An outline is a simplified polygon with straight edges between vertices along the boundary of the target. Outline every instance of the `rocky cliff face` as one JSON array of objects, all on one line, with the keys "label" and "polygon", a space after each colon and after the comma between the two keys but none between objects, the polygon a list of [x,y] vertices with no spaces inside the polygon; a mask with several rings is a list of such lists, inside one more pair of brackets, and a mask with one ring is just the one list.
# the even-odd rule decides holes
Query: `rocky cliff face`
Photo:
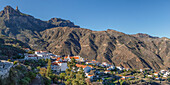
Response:
[{"label": "rocky cliff face", "polygon": [[[119,32],[113,30],[101,31],[94,31],[87,29],[79,28],[79,26],[74,25],[71,21],[65,20],[58,18],[53,18],[48,21],[42,21],[33,17],[29,15],[24,14],[19,11],[10,8],[11,11],[7,12],[12,14],[7,14],[4,8],[4,10],[0,12],[0,33],[4,35],[9,36],[27,43],[34,49],[37,50],[47,50],[56,54],[61,55],[79,55],[90,60],[95,59],[101,62],[104,61],[108,62],[113,63],[116,65],[118,65],[126,67],[138,69],[143,68],[151,68],[155,69],[166,68],[170,68],[170,39],[166,38],[163,38],[153,37],[149,35],[140,33],[135,35],[130,35]],[[9,18],[6,17],[9,15]],[[11,31],[14,30],[16,31]]]}]

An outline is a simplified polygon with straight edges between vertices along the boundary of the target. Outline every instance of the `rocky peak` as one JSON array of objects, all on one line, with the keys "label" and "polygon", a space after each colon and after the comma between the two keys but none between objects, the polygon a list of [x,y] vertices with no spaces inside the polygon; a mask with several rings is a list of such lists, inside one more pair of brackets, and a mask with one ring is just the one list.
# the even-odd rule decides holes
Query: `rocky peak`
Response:
[{"label": "rocky peak", "polygon": [[7,6],[3,8],[5,9],[0,12],[0,17],[4,16],[5,15],[9,15],[7,16],[12,15],[19,15],[20,13],[18,9],[14,10],[11,6]]},{"label": "rocky peak", "polygon": [[19,13],[10,6],[6,6],[3,11],[4,11],[5,14],[11,14],[18,15]]},{"label": "rocky peak", "polygon": [[52,18],[46,22],[48,22],[48,23],[61,27],[74,27],[79,28],[79,26],[74,25],[74,23],[68,20],[66,20],[59,18]]},{"label": "rocky peak", "polygon": [[16,11],[19,11],[18,6],[16,6]]}]

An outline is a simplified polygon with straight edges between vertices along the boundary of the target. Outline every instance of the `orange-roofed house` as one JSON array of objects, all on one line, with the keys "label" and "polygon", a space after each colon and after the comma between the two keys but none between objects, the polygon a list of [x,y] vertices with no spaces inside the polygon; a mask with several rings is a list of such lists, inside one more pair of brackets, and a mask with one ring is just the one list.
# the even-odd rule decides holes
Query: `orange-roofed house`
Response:
[{"label": "orange-roofed house", "polygon": [[154,74],[155,76],[159,76],[157,75],[160,73],[156,72]]},{"label": "orange-roofed house", "polygon": [[50,53],[46,51],[35,51],[35,54],[41,58],[42,59],[50,59],[52,53]]},{"label": "orange-roofed house", "polygon": [[84,62],[84,58],[83,58],[79,56],[68,56],[70,55],[64,57],[64,59],[67,59],[68,61],[72,61],[71,60],[73,57],[76,61],[80,61]]},{"label": "orange-roofed house", "polygon": [[125,80],[125,78],[121,78],[121,80]]},{"label": "orange-roofed house", "polygon": [[111,71],[107,70],[103,72],[107,74],[111,73]]},{"label": "orange-roofed house", "polygon": [[31,50],[28,48],[22,48],[27,52]]},{"label": "orange-roofed house", "polygon": [[79,69],[81,68],[83,68],[84,72],[86,73],[90,72],[93,67],[94,66],[89,65],[85,65],[77,64],[75,65],[79,68],[77,71],[81,70]]},{"label": "orange-roofed house", "polygon": [[87,75],[87,78],[93,79],[94,75]]},{"label": "orange-roofed house", "polygon": [[93,66],[89,65],[88,65],[76,64],[77,67],[82,68],[80,67],[84,68],[88,66],[89,67],[93,68]]},{"label": "orange-roofed house", "polygon": [[61,69],[57,62],[52,62],[51,66],[51,70],[55,72],[60,72]]},{"label": "orange-roofed house", "polygon": [[67,61],[56,61],[52,62],[52,63],[51,67],[53,71],[57,71],[57,72],[61,71],[65,71],[68,67],[67,65]]}]

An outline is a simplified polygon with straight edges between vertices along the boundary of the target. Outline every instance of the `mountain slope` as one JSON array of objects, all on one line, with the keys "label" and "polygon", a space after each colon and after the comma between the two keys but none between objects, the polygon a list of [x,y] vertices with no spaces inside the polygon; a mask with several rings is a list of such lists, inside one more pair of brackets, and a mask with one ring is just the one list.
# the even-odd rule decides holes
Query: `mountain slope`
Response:
[{"label": "mountain slope", "polygon": [[67,20],[65,20],[58,18],[53,18],[48,21],[42,21],[33,17],[32,16],[21,13],[18,9],[15,10],[9,6],[8,6],[4,8],[4,10],[0,12],[0,34],[8,36],[22,41],[29,44],[29,45],[32,49],[39,50],[47,50],[59,55],[79,55],[85,58],[90,60],[95,59],[101,62],[104,61],[108,62],[113,63],[116,65],[122,66],[130,68],[140,69],[141,68],[150,68],[158,70],[159,69],[166,68],[170,68],[170,39],[166,38],[163,38],[153,37],[149,35],[140,33],[135,35],[130,35],[119,32],[113,30],[101,31],[94,31],[87,29],[81,28],[73,23]]},{"label": "mountain slope", "polygon": [[146,38],[136,37],[133,35],[127,35],[123,33],[112,30],[102,31],[92,31],[87,29],[79,28],[58,27],[56,28],[48,29],[44,31],[40,32],[40,35],[41,33],[43,39],[46,40],[49,45],[47,46],[47,50],[48,50],[55,53],[55,54],[64,55],[79,55],[91,60],[91,59],[95,59],[101,62],[101,61],[112,62],[117,65],[121,65],[121,66],[139,69],[142,68],[150,68],[157,69],[169,67],[170,47],[169,49],[170,44],[170,40],[169,39],[159,38]]}]

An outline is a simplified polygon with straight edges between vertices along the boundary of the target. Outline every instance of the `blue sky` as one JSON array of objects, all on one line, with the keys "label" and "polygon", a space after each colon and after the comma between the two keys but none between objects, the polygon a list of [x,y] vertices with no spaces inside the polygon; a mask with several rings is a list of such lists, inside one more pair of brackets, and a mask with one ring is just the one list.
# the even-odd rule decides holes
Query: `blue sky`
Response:
[{"label": "blue sky", "polygon": [[101,31],[109,29],[111,29],[115,30],[129,34],[144,33],[154,36],[162,37],[166,37],[170,38],[170,0],[0,0],[0,10],[4,10],[2,9],[7,5],[14,7],[18,6],[20,11],[24,13],[29,14],[33,16],[42,20],[49,20],[49,19],[54,17],[61,18],[73,21],[75,24],[80,26],[83,28],[91,29],[92,30]]}]

